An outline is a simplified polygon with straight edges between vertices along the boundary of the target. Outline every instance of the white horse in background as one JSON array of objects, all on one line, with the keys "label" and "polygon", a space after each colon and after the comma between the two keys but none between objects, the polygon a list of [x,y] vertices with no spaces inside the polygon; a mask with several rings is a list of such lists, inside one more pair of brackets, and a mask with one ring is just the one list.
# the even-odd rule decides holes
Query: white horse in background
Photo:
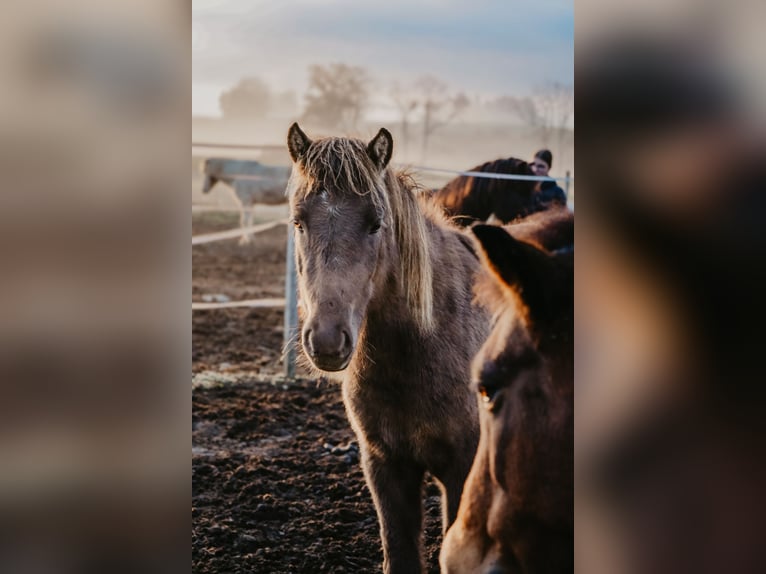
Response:
[{"label": "white horse in background", "polygon": [[[252,226],[255,204],[276,205],[288,202],[285,191],[290,174],[291,167],[271,166],[265,165],[253,160],[240,160],[221,158],[209,158],[202,164],[202,171],[204,175],[202,193],[208,193],[218,181],[225,183],[234,192],[234,196],[240,210],[240,227],[245,228]],[[246,244],[250,242],[250,235],[243,235],[240,240],[240,244]]]}]

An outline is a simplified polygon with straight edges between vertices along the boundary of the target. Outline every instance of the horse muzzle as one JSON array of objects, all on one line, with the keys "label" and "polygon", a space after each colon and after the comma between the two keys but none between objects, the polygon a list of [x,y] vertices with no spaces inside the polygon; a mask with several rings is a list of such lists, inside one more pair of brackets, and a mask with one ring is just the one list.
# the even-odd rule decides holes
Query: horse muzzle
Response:
[{"label": "horse muzzle", "polygon": [[302,337],[302,343],[307,355],[317,369],[332,372],[344,370],[349,364],[354,348],[349,330],[337,325],[325,329],[315,325],[304,329]]}]

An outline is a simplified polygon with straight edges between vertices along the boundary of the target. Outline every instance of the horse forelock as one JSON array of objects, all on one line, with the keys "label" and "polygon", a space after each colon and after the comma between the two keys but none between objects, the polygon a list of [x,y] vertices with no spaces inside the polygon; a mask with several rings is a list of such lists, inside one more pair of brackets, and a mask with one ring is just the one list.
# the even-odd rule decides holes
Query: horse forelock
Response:
[{"label": "horse forelock", "polygon": [[288,194],[298,199],[319,191],[370,197],[373,204],[392,227],[399,257],[398,274],[399,284],[417,325],[426,332],[431,330],[433,325],[433,272],[430,254],[430,239],[425,217],[419,206],[416,195],[418,188],[411,176],[405,172],[395,173],[388,167],[381,172],[377,169],[368,155],[366,146],[361,140],[349,138],[324,138],[313,141],[294,171],[288,186]]},{"label": "horse forelock", "polygon": [[377,208],[385,207],[386,196],[380,177],[367,153],[365,145],[361,140],[347,138],[324,138],[313,141],[294,171],[296,176],[292,187],[294,192],[306,195],[316,192],[323,191],[334,194],[353,193],[360,196],[369,196]]}]

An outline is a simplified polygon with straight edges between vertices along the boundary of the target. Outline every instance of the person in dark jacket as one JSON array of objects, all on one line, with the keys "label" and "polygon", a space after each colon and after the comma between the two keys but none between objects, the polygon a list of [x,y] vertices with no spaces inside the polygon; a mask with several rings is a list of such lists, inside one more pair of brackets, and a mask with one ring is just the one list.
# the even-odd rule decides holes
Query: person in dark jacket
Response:
[{"label": "person in dark jacket", "polygon": [[[555,204],[566,205],[567,199],[565,192],[552,180],[538,182],[535,190],[534,199],[534,211],[540,211],[549,208]],[[536,153],[533,160],[530,164],[533,173],[538,176],[549,176],[549,172],[552,166],[552,154],[550,150],[546,149],[542,149]]]}]

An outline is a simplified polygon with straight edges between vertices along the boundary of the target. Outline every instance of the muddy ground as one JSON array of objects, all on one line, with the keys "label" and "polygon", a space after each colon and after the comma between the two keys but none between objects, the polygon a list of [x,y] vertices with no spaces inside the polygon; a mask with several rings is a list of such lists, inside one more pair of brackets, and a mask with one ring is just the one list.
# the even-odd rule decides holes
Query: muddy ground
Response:
[{"label": "muddy ground", "polygon": [[[346,418],[338,385],[314,378],[300,368],[298,381],[284,381],[281,360],[283,312],[278,309],[226,309],[193,312],[192,572],[200,573],[280,573],[379,572],[382,555],[375,511],[358,462],[358,448]],[[204,295],[222,295],[232,300],[283,297],[284,277],[285,227],[279,227],[255,236],[252,244],[240,247],[235,239],[193,247],[193,299],[201,301]],[[430,572],[438,572],[437,559],[441,533],[438,489],[430,482],[424,492],[426,515],[425,543]],[[235,214],[206,213],[193,216],[194,235],[238,226]]]}]

